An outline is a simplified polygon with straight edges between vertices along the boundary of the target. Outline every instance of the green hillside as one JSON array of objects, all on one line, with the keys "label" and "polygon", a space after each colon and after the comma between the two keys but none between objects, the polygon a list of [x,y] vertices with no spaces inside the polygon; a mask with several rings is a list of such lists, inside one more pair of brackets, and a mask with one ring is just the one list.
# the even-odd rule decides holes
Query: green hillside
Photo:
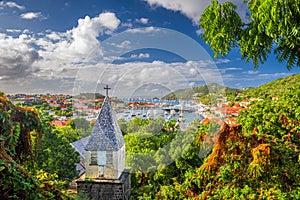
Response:
[{"label": "green hillside", "polygon": [[218,84],[213,83],[211,84],[205,85],[193,88],[184,89],[178,90],[167,95],[163,97],[163,99],[168,100],[187,100],[198,99],[198,100],[207,102],[208,100],[220,97],[223,97],[224,95],[229,96],[236,95],[239,91],[239,89],[236,89],[223,86]]},{"label": "green hillside", "polygon": [[267,83],[256,88],[251,89],[244,92],[245,97],[252,97],[267,98],[271,98],[275,96],[280,96],[286,92],[295,90],[300,87],[300,74],[295,74],[284,78],[280,78],[274,81]]},{"label": "green hillside", "polygon": [[206,104],[210,104],[217,98],[222,97],[226,95],[228,100],[233,100],[239,91],[244,94],[244,98],[256,97],[265,99],[266,98],[271,98],[275,96],[280,96],[290,90],[295,90],[300,87],[300,74],[295,74],[284,78],[280,78],[274,81],[265,84],[255,88],[246,88],[242,90],[233,88],[226,87],[215,83],[192,88],[178,90],[167,95],[162,98],[168,100],[189,100],[196,99],[200,102]]}]

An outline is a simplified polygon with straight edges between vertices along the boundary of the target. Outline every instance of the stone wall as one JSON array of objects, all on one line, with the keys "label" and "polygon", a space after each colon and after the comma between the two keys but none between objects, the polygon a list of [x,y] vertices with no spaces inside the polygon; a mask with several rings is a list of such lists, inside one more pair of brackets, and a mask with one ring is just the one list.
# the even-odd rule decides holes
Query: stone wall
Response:
[{"label": "stone wall", "polygon": [[115,180],[99,179],[91,180],[77,181],[77,189],[78,193],[81,192],[86,193],[94,200],[126,200],[130,199],[130,192],[131,186],[130,179],[130,175],[129,171],[123,171],[123,172],[119,179]]}]

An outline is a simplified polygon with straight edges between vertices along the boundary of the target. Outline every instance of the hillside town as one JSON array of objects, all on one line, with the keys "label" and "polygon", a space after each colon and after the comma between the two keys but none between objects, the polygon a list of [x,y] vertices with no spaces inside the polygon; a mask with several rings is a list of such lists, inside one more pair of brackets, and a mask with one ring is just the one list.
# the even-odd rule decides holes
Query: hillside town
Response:
[{"label": "hillside town", "polygon": [[[251,103],[263,100],[260,98],[253,97],[248,99],[243,97],[243,93],[238,93],[236,96],[237,101],[227,101],[226,97],[218,98],[216,105],[205,105],[200,102],[198,104],[195,100],[182,102],[171,100],[173,101],[161,100],[156,97],[152,99],[131,98],[120,100],[116,98],[112,98],[112,105],[116,112],[119,119],[122,118],[129,120],[134,117],[149,118],[154,118],[161,117],[166,119],[175,118],[179,121],[183,121],[185,113],[194,113],[193,118],[198,116],[204,123],[212,120],[220,122],[225,122],[230,125],[235,123],[240,111],[244,109],[248,109]],[[84,118],[89,121],[95,120],[100,111],[101,106],[104,99],[103,95],[83,94],[73,96],[69,94],[14,94],[7,97],[15,104],[24,106],[40,108],[45,111],[51,116],[53,116],[53,120],[51,124],[55,126],[66,126],[71,119],[76,118]],[[279,96],[274,96],[272,100],[278,100]]]}]

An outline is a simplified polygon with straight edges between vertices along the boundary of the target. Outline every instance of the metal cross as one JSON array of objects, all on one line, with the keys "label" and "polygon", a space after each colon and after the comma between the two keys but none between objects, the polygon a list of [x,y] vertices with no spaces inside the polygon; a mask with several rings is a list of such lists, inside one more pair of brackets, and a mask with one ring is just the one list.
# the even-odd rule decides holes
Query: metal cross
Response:
[{"label": "metal cross", "polygon": [[108,85],[106,85],[106,87],[103,88],[106,90],[106,96],[108,96],[108,90],[112,89],[108,87]]}]

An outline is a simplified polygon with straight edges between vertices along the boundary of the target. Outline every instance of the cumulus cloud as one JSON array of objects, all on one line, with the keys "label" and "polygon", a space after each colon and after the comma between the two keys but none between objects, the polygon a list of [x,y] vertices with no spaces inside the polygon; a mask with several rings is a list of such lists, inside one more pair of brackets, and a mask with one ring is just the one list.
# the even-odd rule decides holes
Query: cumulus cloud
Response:
[{"label": "cumulus cloud", "polygon": [[[190,19],[195,23],[198,24],[200,16],[204,10],[211,2],[211,0],[200,0],[202,1],[196,0],[149,0],[145,0],[149,5],[155,7],[160,6],[166,8],[166,9],[176,11],[181,13]],[[247,19],[247,6],[240,0],[231,0],[231,2],[235,3],[237,6],[237,11],[243,19]],[[220,3],[227,1],[228,0],[220,0]]]},{"label": "cumulus cloud", "polygon": [[[101,56],[102,52],[101,44],[97,38],[101,35],[106,34],[110,34],[119,27],[120,21],[115,15],[114,13],[104,12],[93,18],[87,16],[83,19],[79,19],[77,26],[65,32],[55,32],[48,30],[43,33],[38,34],[34,34],[27,30],[7,30],[7,33],[19,33],[19,37],[13,37],[6,34],[0,34],[0,74],[1,86],[4,80],[16,79],[20,77],[27,77],[33,75],[39,79],[50,80],[57,77],[65,77],[74,78],[78,69],[80,67],[80,62],[86,59],[92,62],[93,56],[97,57]],[[131,44],[125,41],[123,45],[129,45]],[[28,83],[34,81],[32,80],[26,79]]]},{"label": "cumulus cloud", "polygon": [[197,23],[199,20],[200,15],[206,7],[210,4],[210,0],[205,0],[201,1],[197,0],[184,0],[186,1],[178,0],[145,0],[147,1],[149,5],[154,7],[156,6],[160,6],[170,10],[177,11],[181,13],[191,19],[192,19],[192,21]]},{"label": "cumulus cloud", "polygon": [[148,53],[140,53],[138,57],[141,58],[150,58],[150,54]]},{"label": "cumulus cloud", "polygon": [[46,37],[51,40],[56,41],[58,41],[65,35],[61,33],[52,32],[48,34],[47,33]]},{"label": "cumulus cloud", "polygon": [[[116,90],[111,92],[113,96],[124,97],[130,97],[132,94],[140,97],[152,95],[158,96],[180,89],[196,86],[198,82],[207,83],[215,82],[220,83],[221,74],[214,68],[210,67],[211,63],[208,61],[189,61],[185,63],[167,63],[160,61],[154,61],[150,63],[146,62],[130,62],[119,64],[104,64],[99,63],[93,66],[88,67],[78,72],[76,80],[79,83],[74,92],[79,93],[83,91],[91,91],[98,83],[103,85],[108,84]],[[149,94],[150,89],[156,89],[159,88],[166,88],[165,92],[153,93]],[[100,76],[95,76],[96,73]],[[149,88],[150,85],[153,88]]]},{"label": "cumulus cloud", "polygon": [[[214,64],[211,60],[191,61],[184,63],[167,63],[160,61],[153,61],[152,63],[138,62],[115,64],[99,63],[96,59],[103,54],[103,48],[105,48],[105,42],[100,43],[98,37],[104,34],[112,34],[119,26],[121,22],[114,13],[108,12],[104,12],[93,18],[88,16],[78,20],[78,26],[64,32],[54,32],[50,30],[46,31],[41,34],[34,34],[24,30],[17,39],[3,34],[0,38],[0,45],[2,49],[0,51],[0,73],[1,85],[6,78],[12,78],[34,74],[40,82],[45,84],[39,84],[37,87],[54,88],[52,92],[60,88],[56,85],[65,81],[58,81],[63,78],[74,78],[76,83],[83,83],[82,85],[78,84],[74,86],[75,91],[77,86],[82,91],[89,91],[97,86],[98,82],[108,84],[115,88],[119,88],[119,93],[115,95],[120,97],[132,94],[139,88],[143,88],[144,85],[158,85],[171,91],[188,87],[204,80],[203,77],[212,82],[218,82],[219,72],[208,67]],[[136,45],[134,41],[127,38],[119,38],[119,40],[114,40],[114,45],[117,49],[124,48],[129,51],[129,47]],[[126,32],[134,33],[161,33],[162,29],[151,27],[140,29],[131,29]],[[136,54],[136,58],[149,58],[150,54],[146,52]],[[33,79],[28,80],[28,87],[36,87],[37,82]],[[149,96],[149,91],[145,91]],[[123,55],[111,54],[117,56]],[[61,90],[66,88],[60,87]],[[94,62],[94,58],[98,62]],[[33,46],[38,48],[34,49]]]},{"label": "cumulus cloud", "polygon": [[37,61],[41,59],[37,51],[32,48],[22,37],[17,38],[13,38],[0,33],[0,75],[1,79],[11,79],[22,78],[26,77],[39,70],[38,68],[33,67],[33,64]]},{"label": "cumulus cloud", "polygon": [[141,54],[136,55],[138,54],[134,54],[129,57],[131,58],[140,58],[138,59],[150,58],[150,54],[148,53],[139,53]]},{"label": "cumulus cloud", "polygon": [[72,29],[67,31],[63,33],[57,32],[52,32],[47,34],[46,38],[42,38],[37,40],[37,44],[43,49],[40,52],[43,57],[54,59],[63,60],[67,62],[79,62],[86,58],[91,59],[95,56],[101,56],[103,52],[102,51],[100,42],[97,38],[101,35],[106,34],[110,34],[120,25],[120,20],[116,17],[114,13],[108,12],[104,12],[93,18],[87,16],[84,18],[78,20],[78,25]]},{"label": "cumulus cloud", "polygon": [[148,24],[149,19],[147,18],[139,18],[141,19],[136,19],[136,21],[145,25]]},{"label": "cumulus cloud", "polygon": [[6,7],[12,8],[16,8],[22,10],[26,9],[25,8],[25,7],[16,3],[12,1],[1,1],[0,4],[0,9],[4,9]]},{"label": "cumulus cloud", "polygon": [[27,20],[39,18],[40,19],[47,19],[40,13],[42,12],[27,12],[29,13],[24,13],[19,16],[23,19],[27,19]]}]

